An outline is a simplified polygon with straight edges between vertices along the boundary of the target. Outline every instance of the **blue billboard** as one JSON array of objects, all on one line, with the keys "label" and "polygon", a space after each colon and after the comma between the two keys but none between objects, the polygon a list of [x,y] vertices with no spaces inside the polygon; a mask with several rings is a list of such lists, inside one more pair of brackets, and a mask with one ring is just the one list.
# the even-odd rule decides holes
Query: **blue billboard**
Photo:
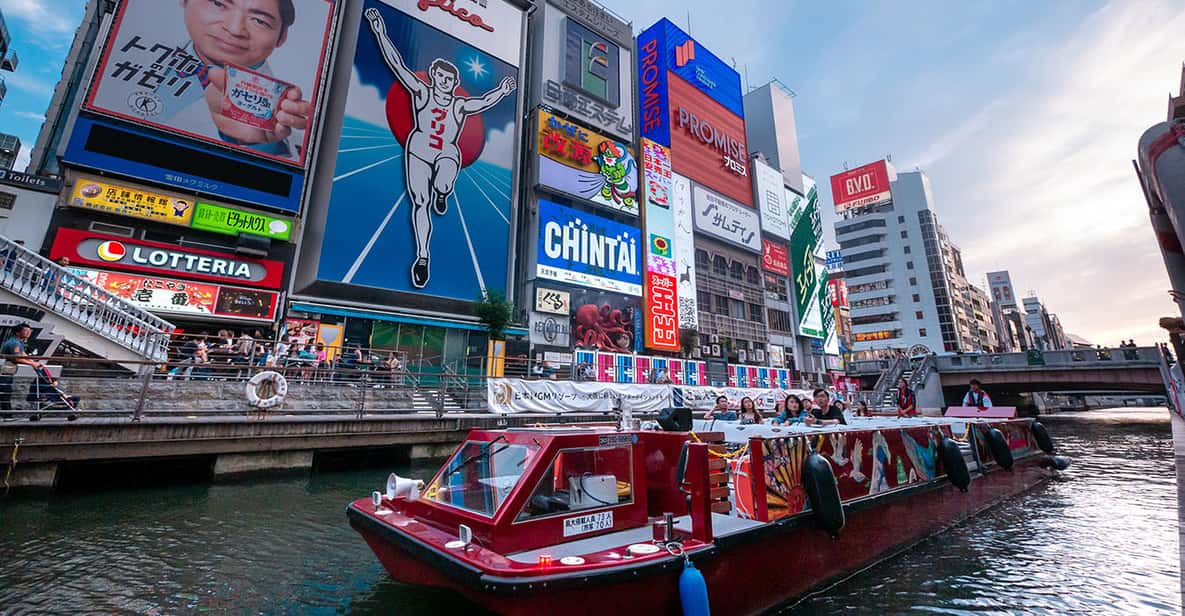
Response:
[{"label": "blue billboard", "polygon": [[637,228],[541,199],[539,203],[539,231],[536,276],[543,278],[636,296],[642,296],[641,231]]},{"label": "blue billboard", "polygon": [[470,6],[464,17],[411,0],[365,1],[353,63],[316,274],[317,280],[457,300],[469,301],[507,286],[513,168],[516,156],[517,61],[522,29],[522,8],[501,0]]},{"label": "blue billboard", "polygon": [[189,192],[198,192],[294,213],[299,211],[304,174],[289,167],[248,160],[216,147],[203,145],[113,121],[95,119],[79,115],[62,160],[78,166],[115,173],[156,183]]},{"label": "blue billboard", "polygon": [[673,23],[664,18],[657,22],[638,36],[639,96],[642,122],[641,135],[663,145],[670,146],[670,132],[667,99],[667,70],[678,76],[723,106],[738,117],[744,118],[740,76],[738,72],[699,43]]}]

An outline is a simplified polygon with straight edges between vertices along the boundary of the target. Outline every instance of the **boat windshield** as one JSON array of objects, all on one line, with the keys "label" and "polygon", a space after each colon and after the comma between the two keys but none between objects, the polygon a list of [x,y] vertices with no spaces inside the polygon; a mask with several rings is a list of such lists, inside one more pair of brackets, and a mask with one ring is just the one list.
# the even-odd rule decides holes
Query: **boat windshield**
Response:
[{"label": "boat windshield", "polygon": [[516,444],[508,442],[503,435],[490,441],[466,441],[445,465],[423,493],[424,499],[472,512],[492,518],[520,481],[539,449],[536,444]]}]

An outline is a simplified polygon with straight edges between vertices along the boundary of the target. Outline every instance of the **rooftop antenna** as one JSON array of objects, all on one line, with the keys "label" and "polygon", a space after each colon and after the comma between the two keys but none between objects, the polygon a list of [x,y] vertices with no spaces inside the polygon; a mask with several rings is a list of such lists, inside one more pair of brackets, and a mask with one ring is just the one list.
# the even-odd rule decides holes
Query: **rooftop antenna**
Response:
[{"label": "rooftop antenna", "polygon": [[844,161],[843,165],[843,169],[846,170],[850,169],[849,168],[849,165],[847,161]]},{"label": "rooftop antenna", "polygon": [[687,30],[689,35],[692,33],[690,10],[688,10],[687,13]]},{"label": "rooftop antenna", "polygon": [[886,158],[885,156],[887,162],[892,162],[892,157],[891,152],[890,154],[886,154]]},{"label": "rooftop antenna", "polygon": [[746,63],[744,66],[745,92],[747,93],[751,91],[748,72],[748,67]]}]

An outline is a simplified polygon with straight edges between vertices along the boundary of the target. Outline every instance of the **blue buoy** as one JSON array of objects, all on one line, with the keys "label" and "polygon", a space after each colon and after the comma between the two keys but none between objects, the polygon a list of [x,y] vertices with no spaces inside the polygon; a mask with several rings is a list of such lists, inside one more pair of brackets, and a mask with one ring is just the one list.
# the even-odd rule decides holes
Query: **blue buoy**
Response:
[{"label": "blue buoy", "polygon": [[710,616],[710,609],[706,581],[702,574],[689,559],[685,559],[685,566],[680,576],[679,585],[682,607],[683,616]]}]

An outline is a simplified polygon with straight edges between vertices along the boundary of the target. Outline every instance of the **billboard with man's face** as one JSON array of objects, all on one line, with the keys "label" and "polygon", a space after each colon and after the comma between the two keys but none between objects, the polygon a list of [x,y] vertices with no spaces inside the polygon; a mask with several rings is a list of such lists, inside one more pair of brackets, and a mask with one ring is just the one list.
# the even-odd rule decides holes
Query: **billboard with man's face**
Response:
[{"label": "billboard with man's face", "polygon": [[465,301],[506,288],[517,128],[518,66],[523,36],[523,10],[506,1],[447,3],[410,0],[364,0],[317,268],[318,280]]},{"label": "billboard with man's face", "polygon": [[223,146],[246,153],[303,166],[307,155],[308,128],[315,123],[314,112],[335,9],[335,0],[122,0],[85,106],[88,110]]}]

